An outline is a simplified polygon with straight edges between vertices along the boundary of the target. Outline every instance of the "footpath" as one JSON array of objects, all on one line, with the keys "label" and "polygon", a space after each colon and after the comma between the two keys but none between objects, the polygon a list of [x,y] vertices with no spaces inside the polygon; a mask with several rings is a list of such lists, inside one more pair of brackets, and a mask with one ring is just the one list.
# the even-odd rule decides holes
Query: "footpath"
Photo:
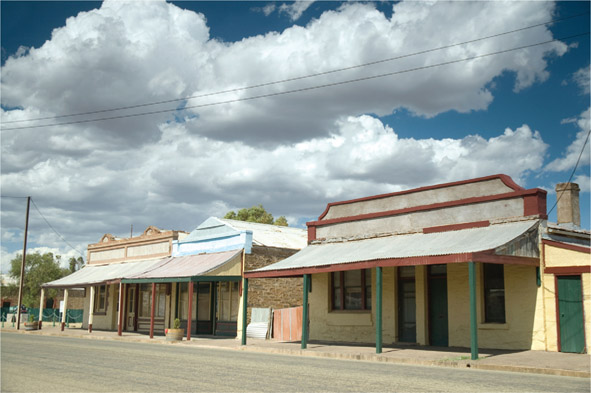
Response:
[{"label": "footpath", "polygon": [[470,348],[447,348],[409,345],[383,346],[383,354],[376,354],[374,346],[312,342],[308,342],[308,349],[302,350],[299,342],[287,342],[248,338],[247,345],[242,346],[239,339],[204,336],[192,337],[190,341],[185,340],[174,342],[166,340],[164,336],[155,336],[151,339],[145,334],[125,332],[120,336],[115,332],[94,330],[91,334],[85,329],[71,325],[62,332],[57,323],[55,327],[45,321],[42,330],[32,331],[19,330],[6,323],[1,332],[15,332],[23,334],[57,336],[101,340],[116,340],[130,342],[140,342],[167,345],[180,345],[216,349],[256,352],[297,356],[318,357],[358,361],[367,361],[427,366],[433,366],[541,374],[587,378],[591,378],[591,356],[587,354],[578,354],[525,350],[526,351],[509,351],[480,349],[478,360],[470,360]]}]

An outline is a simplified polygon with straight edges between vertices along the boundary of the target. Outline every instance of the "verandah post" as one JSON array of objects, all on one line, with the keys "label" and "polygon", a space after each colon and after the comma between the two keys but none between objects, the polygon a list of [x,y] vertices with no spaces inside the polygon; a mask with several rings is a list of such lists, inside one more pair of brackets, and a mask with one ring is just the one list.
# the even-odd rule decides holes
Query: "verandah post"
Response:
[{"label": "verandah post", "polygon": [[42,328],[43,315],[44,299],[44,295],[45,291],[44,288],[41,288],[40,303],[39,311],[39,315],[38,326],[41,331]]},{"label": "verandah post", "polygon": [[473,360],[477,360],[478,358],[477,316],[476,299],[476,282],[475,263],[472,261],[468,263],[469,267],[469,278],[470,316],[471,358]]},{"label": "verandah post", "polygon": [[156,282],[152,283],[152,289],[151,308],[150,329],[150,339],[152,339],[154,335],[154,324],[155,310],[156,290]]},{"label": "verandah post", "polygon": [[309,286],[310,274],[303,274],[303,305],[302,328],[301,349],[307,349],[308,333],[308,298]]},{"label": "verandah post", "polygon": [[376,269],[376,353],[378,354],[382,353],[382,268],[378,266]]},{"label": "verandah post", "polygon": [[187,341],[191,341],[192,316],[192,310],[193,306],[192,304],[194,288],[194,283],[191,281],[189,281],[188,286],[188,311],[187,332]]},{"label": "verandah post", "polygon": [[243,300],[242,309],[242,328],[241,345],[246,345],[247,343],[246,329],[247,325],[247,308],[248,300],[247,302],[248,288],[248,278],[244,278],[243,281],[243,297],[242,302]]},{"label": "verandah post", "polygon": [[88,332],[92,334],[92,329],[94,313],[95,290],[95,289],[94,285],[93,287],[92,285],[90,288],[90,300],[89,311],[88,328]]},{"label": "verandah post", "polygon": [[125,287],[125,286],[121,281],[119,284],[118,310],[118,336],[122,336],[123,312],[123,294]]},{"label": "verandah post", "polygon": [[61,323],[61,331],[64,331],[66,319],[67,312],[68,306],[67,308],[68,298],[68,289],[64,289],[64,305]]}]

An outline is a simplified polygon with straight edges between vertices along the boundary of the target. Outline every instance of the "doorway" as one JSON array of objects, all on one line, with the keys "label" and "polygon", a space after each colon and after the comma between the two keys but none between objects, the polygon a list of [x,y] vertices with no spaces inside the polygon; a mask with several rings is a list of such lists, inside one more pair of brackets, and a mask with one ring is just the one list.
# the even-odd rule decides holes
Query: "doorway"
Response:
[{"label": "doorway", "polygon": [[136,286],[131,284],[128,288],[126,300],[127,302],[126,331],[136,331]]},{"label": "doorway", "polygon": [[415,270],[414,266],[398,267],[398,341],[414,343],[416,342],[416,306],[415,283]]},{"label": "doorway", "polygon": [[428,303],[429,333],[430,345],[448,347],[448,312],[447,289],[447,282],[446,265],[432,265],[428,267]]},{"label": "doorway", "polygon": [[585,344],[581,279],[581,275],[573,275],[569,276],[556,276],[557,288],[558,308],[559,332],[559,346],[561,352],[580,353],[585,352]]}]

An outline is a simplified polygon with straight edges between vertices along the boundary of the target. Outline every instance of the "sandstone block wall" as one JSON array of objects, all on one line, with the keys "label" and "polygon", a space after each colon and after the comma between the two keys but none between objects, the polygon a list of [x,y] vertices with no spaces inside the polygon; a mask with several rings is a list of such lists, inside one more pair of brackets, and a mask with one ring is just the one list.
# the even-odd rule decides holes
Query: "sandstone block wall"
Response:
[{"label": "sandstone block wall", "polygon": [[[250,323],[251,308],[271,308],[276,309],[301,306],[303,298],[303,282],[301,277],[294,278],[263,278],[249,279],[248,297],[247,320]],[[257,246],[253,246],[252,254],[246,254],[245,261],[245,271],[251,271],[280,261],[296,253],[298,250],[285,249],[279,248]]]}]

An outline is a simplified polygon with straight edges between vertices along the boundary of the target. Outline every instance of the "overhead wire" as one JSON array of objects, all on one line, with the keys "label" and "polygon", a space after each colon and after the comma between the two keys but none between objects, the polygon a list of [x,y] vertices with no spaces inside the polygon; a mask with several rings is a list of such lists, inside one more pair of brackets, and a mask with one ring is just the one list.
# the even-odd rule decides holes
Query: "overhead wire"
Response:
[{"label": "overhead wire", "polygon": [[[479,55],[476,55],[450,61],[412,68],[404,70],[341,81],[283,91],[257,95],[229,100],[187,106],[181,109],[183,110],[208,107],[213,106],[254,100],[258,99],[284,95],[342,85],[407,73],[478,59],[510,52],[560,41],[567,40],[587,35],[590,33],[588,32],[577,34],[553,39],[545,41]],[[57,123],[5,128],[3,127],[1,131],[18,130],[60,126],[66,125],[79,124],[136,117],[156,114],[177,112],[179,109],[162,109],[162,110],[143,112],[114,116]]]},{"label": "overhead wire", "polygon": [[[583,154],[588,141],[591,134],[591,128],[587,133],[587,135],[575,165],[567,183],[571,183],[572,180],[580,162],[580,160]],[[557,194],[557,198],[554,204],[547,214],[549,215],[554,209],[557,205],[559,201],[564,193],[565,190],[561,190],[560,195]]]},{"label": "overhead wire", "polygon": [[[172,99],[105,109],[61,115],[6,121],[1,122],[4,124],[8,124],[64,118],[69,117],[81,116],[125,110],[176,102],[187,101],[191,99],[203,98],[223,94],[237,92],[289,82],[311,78],[369,66],[406,58],[476,42],[514,33],[554,23],[560,22],[589,14],[589,12],[585,12],[532,25],[508,31],[461,42],[402,55],[374,61],[346,67],[295,77],[248,86],[195,95]],[[174,110],[168,109],[167,112]],[[61,123],[55,125],[64,125]]]},{"label": "overhead wire", "polygon": [[41,212],[40,210],[34,201],[31,197],[31,201],[33,205],[37,211],[46,223],[63,241],[72,249],[77,252],[80,256],[85,257],[83,253],[82,253],[68,242],[49,222]]}]

